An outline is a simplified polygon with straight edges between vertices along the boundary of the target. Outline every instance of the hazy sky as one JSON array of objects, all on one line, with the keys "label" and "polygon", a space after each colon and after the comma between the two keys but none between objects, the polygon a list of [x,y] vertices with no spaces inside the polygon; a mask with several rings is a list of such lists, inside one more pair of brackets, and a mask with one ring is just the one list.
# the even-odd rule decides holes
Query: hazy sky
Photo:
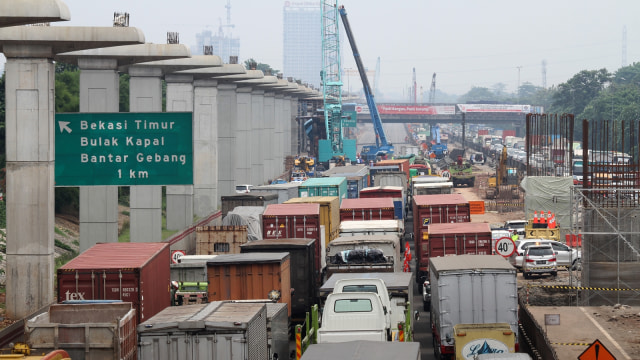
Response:
[{"label": "hazy sky", "polygon": [[[428,96],[433,72],[437,73],[436,88],[450,94],[463,94],[473,86],[493,88],[493,84],[504,83],[508,92],[514,92],[518,83],[530,82],[542,87],[542,61],[546,60],[546,86],[556,85],[566,81],[579,71],[606,68],[613,73],[623,64],[623,27],[626,26],[626,59],[628,65],[640,59],[640,0],[543,0],[528,2],[509,0],[407,0],[391,1],[369,0],[344,0],[338,3],[345,6],[365,66],[374,70],[378,56],[381,60],[379,87],[382,92],[409,98],[408,89],[412,83],[412,68],[416,69],[417,86]],[[73,20],[51,26],[111,26],[114,11],[130,13],[130,26],[138,27],[144,32],[147,42],[166,43],[166,31],[178,31],[181,44],[191,45],[195,44],[195,34],[206,29],[216,32],[221,22],[226,23],[226,0],[112,0],[104,1],[66,0]],[[251,57],[282,71],[282,28],[283,0],[231,0],[232,36],[240,38],[240,62]],[[343,68],[355,68],[349,44],[343,44]],[[353,76],[342,81],[353,89],[360,86],[359,78]]]}]

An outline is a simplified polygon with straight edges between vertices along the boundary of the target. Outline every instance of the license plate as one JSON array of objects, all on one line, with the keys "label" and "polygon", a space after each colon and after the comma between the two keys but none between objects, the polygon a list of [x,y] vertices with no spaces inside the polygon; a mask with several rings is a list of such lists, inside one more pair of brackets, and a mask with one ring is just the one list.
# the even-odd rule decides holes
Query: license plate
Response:
[{"label": "license plate", "polygon": [[546,264],[546,260],[539,260],[537,261],[536,262],[537,265],[542,265]]}]

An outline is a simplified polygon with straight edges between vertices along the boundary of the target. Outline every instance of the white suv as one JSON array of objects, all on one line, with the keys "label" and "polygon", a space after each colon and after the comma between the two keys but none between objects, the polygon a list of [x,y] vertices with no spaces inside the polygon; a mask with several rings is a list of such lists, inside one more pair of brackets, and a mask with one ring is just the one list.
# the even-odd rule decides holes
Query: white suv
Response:
[{"label": "white suv", "polygon": [[572,270],[577,270],[581,263],[581,252],[562,243],[554,240],[544,239],[525,239],[515,241],[516,246],[516,250],[508,259],[511,264],[518,269],[522,270],[523,258],[526,248],[533,245],[550,244],[552,247],[557,259],[557,267],[571,267]]}]

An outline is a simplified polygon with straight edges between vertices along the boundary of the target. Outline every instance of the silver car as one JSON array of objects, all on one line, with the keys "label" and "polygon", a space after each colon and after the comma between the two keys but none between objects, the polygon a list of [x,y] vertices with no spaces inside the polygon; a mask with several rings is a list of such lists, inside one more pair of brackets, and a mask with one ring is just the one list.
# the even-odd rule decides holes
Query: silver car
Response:
[{"label": "silver car", "polygon": [[523,277],[526,279],[530,278],[532,274],[543,274],[547,273],[553,276],[557,276],[557,259],[555,254],[551,245],[547,244],[540,245],[533,245],[526,248],[523,258],[523,267],[522,265]]},{"label": "silver car", "polygon": [[516,249],[512,255],[508,259],[511,264],[518,269],[522,270],[524,253],[529,246],[546,244],[551,245],[556,256],[557,260],[557,266],[562,268],[563,267],[570,268],[573,270],[579,270],[581,263],[581,252],[562,243],[554,240],[546,239],[526,239],[515,241]]}]

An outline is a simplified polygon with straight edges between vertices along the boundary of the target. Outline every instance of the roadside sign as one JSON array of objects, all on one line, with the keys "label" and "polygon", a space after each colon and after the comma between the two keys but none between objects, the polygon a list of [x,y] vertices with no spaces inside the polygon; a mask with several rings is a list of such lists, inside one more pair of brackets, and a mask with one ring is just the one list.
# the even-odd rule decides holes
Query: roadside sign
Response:
[{"label": "roadside sign", "polygon": [[173,250],[171,254],[171,259],[173,264],[179,263],[178,262],[178,261],[182,256],[186,255],[186,252],[183,250]]},{"label": "roadside sign", "polygon": [[448,170],[444,170],[442,173],[442,177],[445,178],[450,179],[451,177],[451,175],[449,171]]},{"label": "roadside sign", "polygon": [[55,186],[124,185],[182,185],[193,184],[193,153],[192,112],[172,112],[170,113],[74,113],[56,114],[55,165]]},{"label": "roadside sign", "polygon": [[580,360],[617,360],[604,345],[600,341],[596,339],[578,358]]},{"label": "roadside sign", "polygon": [[496,253],[506,258],[511,256],[514,252],[516,248],[515,243],[510,237],[504,237],[497,239],[497,240],[495,244],[495,249]]}]

